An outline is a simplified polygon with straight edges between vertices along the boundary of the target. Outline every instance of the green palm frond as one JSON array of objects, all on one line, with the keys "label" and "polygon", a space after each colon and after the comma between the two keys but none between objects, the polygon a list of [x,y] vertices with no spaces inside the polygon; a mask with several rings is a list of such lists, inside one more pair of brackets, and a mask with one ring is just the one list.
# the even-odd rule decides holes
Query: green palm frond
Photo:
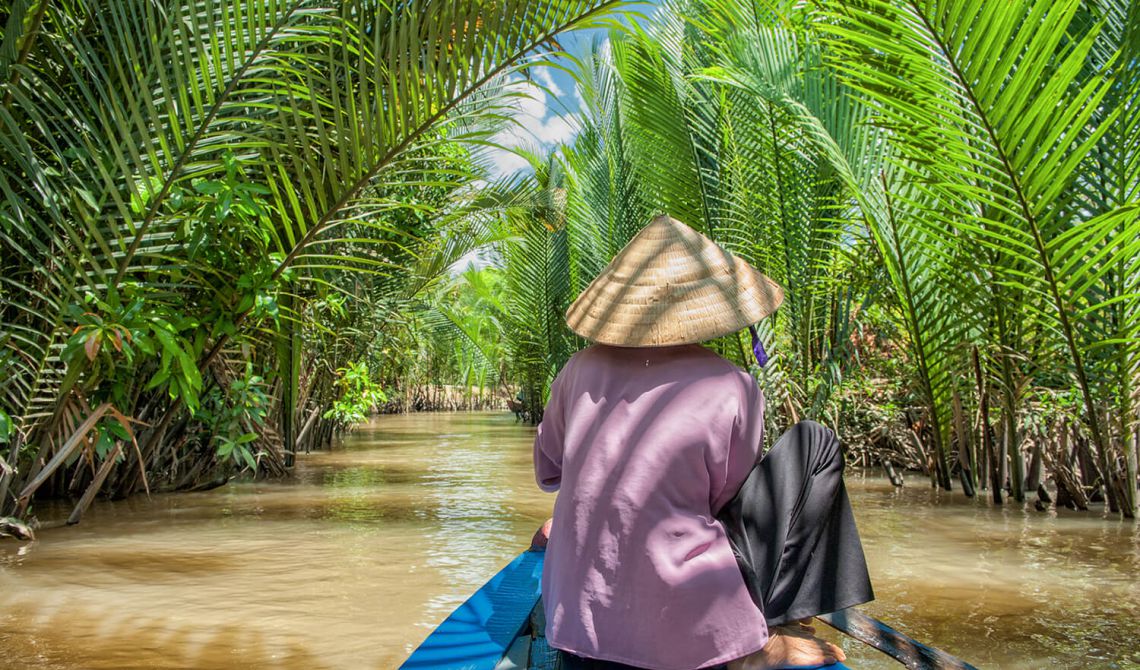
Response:
[{"label": "green palm frond", "polygon": [[1084,66],[1097,44],[1102,25],[1072,33],[1080,2],[1028,2],[1006,3],[952,2],[922,3],[879,1],[854,6],[834,5],[831,22],[820,25],[832,37],[833,65],[875,103],[877,125],[891,132],[890,141],[905,158],[899,163],[925,191],[925,216],[943,219],[956,232],[967,235],[991,253],[987,268],[1001,285],[1021,292],[1020,306],[1040,327],[1040,333],[1063,344],[1068,365],[1085,399],[1086,417],[1104,468],[1109,471],[1111,446],[1103,424],[1101,404],[1113,393],[1113,384],[1101,385],[1089,375],[1089,353],[1102,344],[1084,337],[1094,332],[1077,321],[1104,317],[1112,303],[1130,298],[1104,285],[1105,261],[1137,236],[1137,219],[1129,204],[1098,214],[1073,209],[1069,195],[1081,178],[1079,168],[1124,110],[1111,104],[1112,70],[1132,66],[1110,57],[1109,69],[1092,73]]},{"label": "green palm frond", "polygon": [[[206,377],[216,356],[263,361],[263,352],[279,350],[286,359],[274,377],[289,396],[298,395],[295,335],[280,339],[281,319],[326,338],[331,355],[357,355],[370,333],[309,322],[313,305],[339,294],[383,310],[430,286],[466,250],[498,240],[476,218],[494,215],[452,200],[480,174],[464,148],[487,142],[514,100],[502,83],[514,73],[544,62],[561,32],[599,20],[616,0],[380,4],[315,0],[145,1],[103,0],[60,5],[19,1],[12,9],[0,48],[0,193],[0,261],[3,265],[0,340],[11,375],[0,390],[0,409],[16,418],[25,436],[54,415],[75,383],[96,394],[107,392],[94,368],[77,357],[69,367],[59,354],[86,302],[134,300],[179,322],[178,365],[192,381],[201,377],[185,364],[196,357]],[[164,388],[139,390],[125,400],[152,422],[141,439],[147,460],[175,414]],[[149,357],[135,371],[145,380],[169,360]]]},{"label": "green palm frond", "polygon": [[607,42],[595,40],[580,64],[580,78],[585,106],[581,114],[581,128],[572,147],[566,149],[565,158],[568,170],[568,213],[571,223],[568,228],[572,258],[571,270],[574,294],[581,292],[606,264],[652,216],[652,210],[643,200],[629,151],[628,122],[623,110],[628,102],[621,77],[614,65]]}]

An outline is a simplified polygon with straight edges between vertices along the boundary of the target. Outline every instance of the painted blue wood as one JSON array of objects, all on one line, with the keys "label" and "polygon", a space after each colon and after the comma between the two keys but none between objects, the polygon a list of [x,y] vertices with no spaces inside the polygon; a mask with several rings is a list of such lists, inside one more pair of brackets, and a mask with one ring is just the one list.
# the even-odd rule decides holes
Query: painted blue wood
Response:
[{"label": "painted blue wood", "polygon": [[540,594],[540,582],[544,553],[528,550],[515,559],[461,605],[420,645],[400,668],[404,670],[493,670],[522,630]]},{"label": "painted blue wood", "polygon": [[[533,639],[527,634],[530,649],[528,667],[533,670],[545,670],[558,667],[558,652],[549,646],[544,636],[542,610],[534,608],[541,595],[541,580],[544,552],[527,551],[516,558],[453,612],[413,653],[401,666],[399,670],[495,670],[513,646],[518,649],[516,638],[523,634],[532,615],[537,629]],[[844,664],[825,666],[827,670],[852,670]],[[787,670],[817,670],[822,666],[798,666]],[[511,653],[513,664],[518,662]]]}]

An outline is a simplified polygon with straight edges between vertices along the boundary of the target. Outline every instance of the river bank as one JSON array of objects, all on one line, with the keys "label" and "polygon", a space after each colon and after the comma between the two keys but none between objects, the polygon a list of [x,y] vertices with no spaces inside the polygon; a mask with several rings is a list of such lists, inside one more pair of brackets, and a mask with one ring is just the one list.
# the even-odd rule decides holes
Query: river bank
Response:
[{"label": "river bank", "polygon": [[[352,433],[334,450],[300,457],[292,479],[234,483],[216,490],[95,503],[81,526],[44,531],[35,544],[0,543],[0,668],[394,668],[445,615],[524,546],[536,526],[549,515],[554,498],[538,491],[531,478],[530,447],[533,431],[505,413],[380,416]],[[900,490],[875,473],[849,472],[849,486],[878,596],[867,612],[984,668],[1138,668],[1140,657],[1130,656],[1140,633],[1140,588],[1133,579],[1140,564],[1140,537],[1134,524],[1066,510],[1046,513],[930,489],[928,481],[916,475]],[[858,668],[898,667],[849,641],[844,645]],[[70,511],[64,506],[37,510],[46,521]]]}]

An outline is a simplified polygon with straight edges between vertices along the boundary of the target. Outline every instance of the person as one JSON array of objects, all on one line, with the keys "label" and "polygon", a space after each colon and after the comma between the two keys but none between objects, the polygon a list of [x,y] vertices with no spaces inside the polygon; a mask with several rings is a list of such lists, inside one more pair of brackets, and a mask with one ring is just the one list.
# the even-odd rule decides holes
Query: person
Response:
[{"label": "person", "polygon": [[526,405],[526,401],[527,397],[524,390],[520,389],[516,395],[514,400],[508,400],[508,409],[514,413],[516,418],[516,422],[527,418],[528,409]]},{"label": "person", "polygon": [[548,532],[542,590],[548,643],[563,652],[563,668],[682,670],[729,667],[751,670],[842,661],[843,650],[816,637],[806,619],[873,600],[867,567],[842,479],[843,461],[836,436],[818,423],[802,422],[788,430],[762,459],[765,399],[751,375],[698,343],[750,327],[777,310],[783,291],[770,279],[683,223],[663,215],[639,232],[573,303],[567,313],[567,326],[593,344],[574,355],[557,375],[533,448],[537,483],[544,491],[558,492]]}]

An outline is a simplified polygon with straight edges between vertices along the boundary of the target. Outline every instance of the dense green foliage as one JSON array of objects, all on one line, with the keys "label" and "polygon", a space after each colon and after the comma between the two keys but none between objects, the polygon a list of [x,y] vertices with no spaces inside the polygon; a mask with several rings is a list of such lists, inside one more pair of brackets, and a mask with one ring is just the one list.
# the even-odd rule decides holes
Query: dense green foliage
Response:
[{"label": "dense green foliage", "polygon": [[[511,298],[533,318],[559,314],[603,264],[652,216],[663,211],[694,225],[777,280],[787,291],[785,306],[762,326],[774,359],[757,374],[769,398],[771,435],[803,416],[823,419],[872,458],[923,467],[945,489],[956,472],[971,496],[980,482],[999,499],[1004,486],[1020,501],[1041,482],[1045,463],[1067,502],[1081,507],[1098,494],[1129,517],[1135,508],[1140,362],[1140,15],[1136,3],[1029,0],[1002,2],[871,0],[864,2],[756,3],[733,0],[666,3],[644,27],[613,33],[583,58],[581,80],[586,106],[581,134],[538,176],[543,189],[557,172],[565,190],[554,227],[531,224],[517,250],[505,258]],[[550,377],[573,343],[559,334],[545,335],[541,326],[508,331],[508,347],[534,347],[535,374]],[[712,345],[744,366],[750,361],[739,337]]]},{"label": "dense green foliage", "polygon": [[73,519],[98,491],[121,497],[147,486],[187,488],[225,480],[235,465],[266,473],[282,473],[296,450],[322,443],[383,398],[384,348],[416,349],[417,314],[455,261],[496,234],[490,224],[502,202],[474,197],[468,185],[485,174],[471,153],[499,128],[514,96],[504,84],[557,52],[556,34],[599,20],[612,1],[385,3],[293,0],[43,2],[16,0],[0,12],[0,370],[0,513],[25,512],[34,494],[86,493]]},{"label": "dense green foliage", "polygon": [[[772,362],[754,371],[768,398],[770,437],[804,416],[834,425],[861,461],[920,468],[947,489],[956,475],[970,496],[980,487],[1021,500],[1050,474],[1065,502],[1081,507],[1100,496],[1129,517],[1135,510],[1140,401],[1140,7],[1123,0],[876,0],[816,2],[685,0],[648,8],[649,20],[628,20],[571,61],[584,100],[577,137],[518,176],[487,184],[478,151],[505,122],[517,95],[508,82],[549,57],[559,31],[596,23],[608,2],[323,3],[318,0],[51,3],[17,0],[3,17],[0,47],[0,367],[0,513],[22,512],[35,492],[125,495],[156,482],[165,489],[209,485],[240,469],[284,473],[295,451],[321,444],[387,397],[398,407],[418,408],[419,389],[435,383],[522,400],[529,418],[538,420],[550,381],[581,342],[561,320],[571,301],[639,228],[662,211],[691,224],[772,277],[787,290],[783,308],[759,326]],[[747,367],[748,343],[738,334],[709,345]],[[490,267],[449,273],[472,250],[481,250]]]}]

